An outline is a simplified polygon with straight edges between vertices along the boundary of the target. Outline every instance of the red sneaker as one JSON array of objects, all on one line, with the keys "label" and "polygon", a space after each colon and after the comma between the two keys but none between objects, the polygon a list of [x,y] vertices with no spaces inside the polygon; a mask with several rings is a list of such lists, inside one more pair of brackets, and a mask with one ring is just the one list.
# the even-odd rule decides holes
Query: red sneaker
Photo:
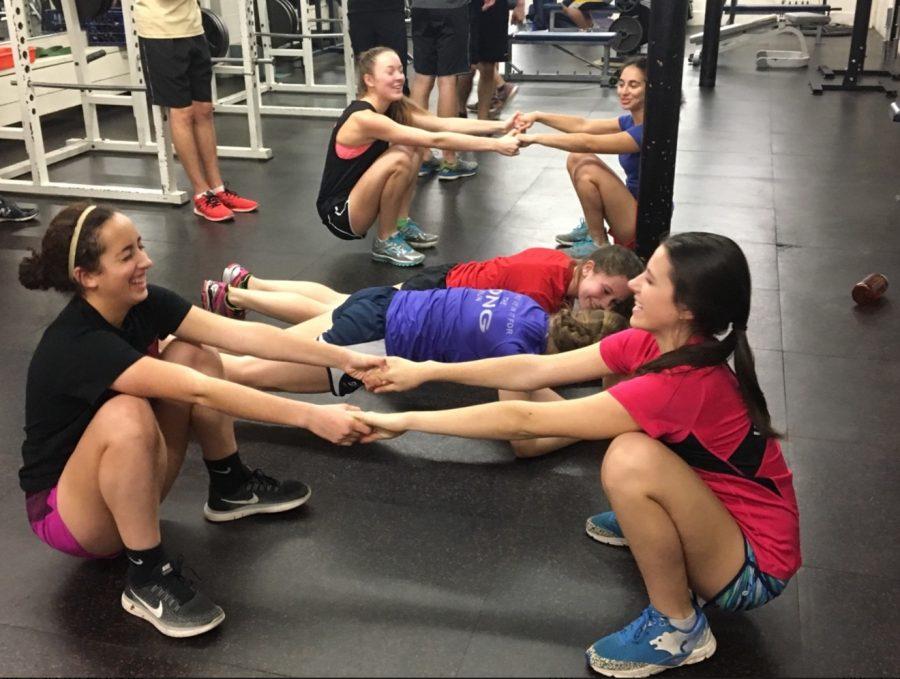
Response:
[{"label": "red sneaker", "polygon": [[237,213],[245,213],[255,211],[258,207],[258,202],[245,198],[239,195],[226,186],[223,190],[215,194],[224,206]]},{"label": "red sneaker", "polygon": [[210,221],[217,222],[225,221],[233,219],[234,215],[233,211],[224,205],[218,196],[210,191],[194,198],[194,213]]}]

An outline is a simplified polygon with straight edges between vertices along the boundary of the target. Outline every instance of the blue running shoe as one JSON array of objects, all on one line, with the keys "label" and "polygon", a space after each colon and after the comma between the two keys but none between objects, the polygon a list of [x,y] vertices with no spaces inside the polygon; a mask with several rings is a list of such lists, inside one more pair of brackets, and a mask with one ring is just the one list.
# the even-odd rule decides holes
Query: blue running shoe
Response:
[{"label": "blue running shoe", "polygon": [[557,235],[555,239],[558,244],[565,246],[572,246],[587,241],[591,240],[586,222],[582,216],[576,227],[569,232]]},{"label": "blue running shoe", "polygon": [[609,635],[594,643],[586,652],[588,663],[593,670],[605,676],[618,677],[646,677],[674,667],[698,663],[712,656],[716,649],[716,642],[703,612],[695,606],[696,620],[691,630],[683,631],[673,626],[667,617],[658,612],[653,606],[648,606],[637,619],[618,632]]},{"label": "blue running shoe", "polygon": [[628,541],[624,536],[613,511],[608,511],[589,517],[586,522],[586,531],[587,535],[601,543],[616,546],[628,546]]},{"label": "blue running shoe", "polygon": [[478,163],[474,161],[468,161],[458,157],[457,162],[451,165],[445,162],[441,162],[441,168],[437,179],[443,181],[450,181],[465,177],[469,177],[475,175],[478,169]]},{"label": "blue running shoe", "polygon": [[424,260],[425,256],[411,248],[398,231],[384,241],[376,237],[373,242],[371,257],[377,261],[387,262],[396,266],[405,267],[420,265]]},{"label": "blue running shoe", "polygon": [[433,157],[421,163],[418,173],[418,178],[427,177],[438,172],[441,168],[441,160],[437,158]]},{"label": "blue running shoe", "polygon": [[574,259],[585,259],[591,255],[599,246],[589,239],[563,249],[562,251]]},{"label": "blue running shoe", "polygon": [[425,232],[410,217],[406,221],[402,226],[398,226],[398,231],[406,242],[415,249],[420,250],[431,248],[436,246],[439,240],[438,235]]}]

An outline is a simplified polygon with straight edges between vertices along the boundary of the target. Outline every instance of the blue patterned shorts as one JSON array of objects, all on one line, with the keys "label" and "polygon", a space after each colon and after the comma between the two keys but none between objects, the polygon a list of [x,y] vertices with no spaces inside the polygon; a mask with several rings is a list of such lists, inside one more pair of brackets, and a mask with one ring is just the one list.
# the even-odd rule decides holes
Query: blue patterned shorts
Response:
[{"label": "blue patterned shorts", "polygon": [[745,536],[745,563],[731,582],[706,604],[729,611],[748,610],[762,606],[781,594],[788,581],[779,579],[762,572],[758,567],[754,551]]}]

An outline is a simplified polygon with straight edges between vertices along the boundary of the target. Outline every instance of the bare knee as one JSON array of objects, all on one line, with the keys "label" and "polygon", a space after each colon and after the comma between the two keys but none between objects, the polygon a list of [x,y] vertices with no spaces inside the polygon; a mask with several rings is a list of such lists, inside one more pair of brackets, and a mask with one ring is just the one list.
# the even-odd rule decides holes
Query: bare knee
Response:
[{"label": "bare knee", "polygon": [[212,121],[214,110],[211,102],[194,102],[191,107],[193,118],[195,122],[207,122]]},{"label": "bare knee", "polygon": [[180,125],[193,125],[194,117],[195,112],[193,106],[186,106],[188,107],[174,108],[170,108],[168,113],[173,124]]},{"label": "bare knee", "polygon": [[215,377],[222,377],[224,373],[221,357],[216,349],[203,345],[197,345],[176,339],[168,345],[161,356],[162,360],[186,366],[204,374]]},{"label": "bare knee", "polygon": [[653,470],[654,458],[659,458],[656,454],[658,442],[642,432],[630,432],[616,437],[610,444],[605,454],[601,468],[601,482],[605,491],[609,497],[611,491],[620,491],[625,488],[643,482]]},{"label": "bare knee", "polygon": [[154,454],[159,451],[162,436],[152,407],[147,399],[121,394],[109,400],[103,405],[95,416],[95,421],[105,426],[103,436],[107,449],[136,452],[143,455],[149,453]]}]

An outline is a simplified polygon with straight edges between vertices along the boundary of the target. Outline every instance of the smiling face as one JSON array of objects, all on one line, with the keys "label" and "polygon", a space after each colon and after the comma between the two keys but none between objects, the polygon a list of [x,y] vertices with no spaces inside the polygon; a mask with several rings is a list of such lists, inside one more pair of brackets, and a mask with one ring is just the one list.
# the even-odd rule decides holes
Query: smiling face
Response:
[{"label": "smiling face", "polygon": [[672,275],[672,265],[665,246],[661,244],[648,261],[645,271],[630,281],[628,285],[635,295],[634,306],[631,318],[631,326],[656,334],[689,331],[693,316],[690,311],[675,302],[675,290]]},{"label": "smiling face", "polygon": [[87,272],[76,270],[86,294],[96,298],[111,306],[129,308],[147,298],[147,270],[154,264],[144,250],[140,235],[131,220],[123,214],[117,212],[102,225],[99,236],[102,252],[99,261],[99,269],[95,272]]},{"label": "smiling face", "polygon": [[617,84],[617,92],[622,108],[632,113],[643,110],[644,106],[646,84],[644,72],[637,66],[632,65],[623,69]]},{"label": "smiling face", "polygon": [[593,261],[587,259],[582,266],[582,278],[578,286],[577,296],[580,309],[588,310],[597,309],[609,310],[628,298],[631,294],[627,277],[620,275],[613,276],[597,269]]},{"label": "smiling face", "polygon": [[405,78],[399,56],[392,50],[384,50],[376,56],[372,63],[371,71],[363,75],[367,95],[372,95],[389,102],[400,101],[403,97],[403,86]]}]

